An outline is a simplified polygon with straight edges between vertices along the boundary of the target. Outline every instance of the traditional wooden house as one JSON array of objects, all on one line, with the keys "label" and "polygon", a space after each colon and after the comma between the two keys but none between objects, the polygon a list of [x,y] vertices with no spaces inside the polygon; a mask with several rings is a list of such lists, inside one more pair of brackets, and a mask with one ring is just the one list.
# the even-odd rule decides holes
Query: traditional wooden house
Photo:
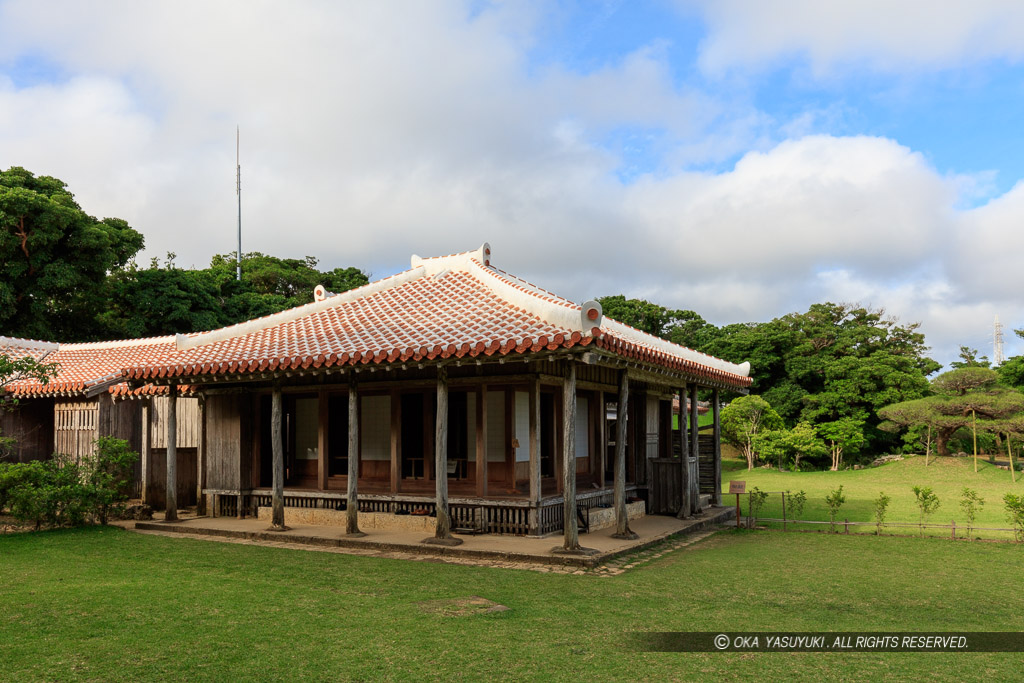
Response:
[{"label": "traditional wooden house", "polygon": [[[16,382],[6,388],[18,402],[11,410],[0,411],[0,433],[15,438],[13,459],[17,461],[48,459],[55,453],[78,458],[91,453],[99,436],[112,436],[127,440],[130,447],[142,455],[136,469],[135,494],[158,509],[163,508],[165,499],[167,387],[145,387],[130,391],[121,373],[124,366],[165,359],[175,350],[175,337],[170,337],[78,344],[64,344],[0,337],[0,353],[13,358],[31,357],[57,366],[57,375],[46,385],[33,381]],[[197,494],[197,462],[201,431],[199,397],[190,394],[179,400],[178,443],[178,502],[183,505],[194,504],[202,497]]]},{"label": "traditional wooden house", "polygon": [[[575,304],[494,267],[487,244],[474,251],[438,258],[412,258],[411,269],[340,295],[319,292],[314,303],[220,330],[176,337],[172,351],[160,359],[125,365],[124,376],[133,388],[165,386],[170,395],[167,447],[174,450],[177,387],[192,387],[204,397],[206,437],[199,483],[214,514],[252,514],[261,506],[272,506],[274,526],[283,527],[286,507],[345,509],[348,533],[359,533],[358,512],[408,513],[424,511],[437,517],[437,542],[452,543],[451,529],[539,535],[562,531],[566,552],[579,552],[577,528],[590,509],[614,504],[618,534],[628,535],[627,499],[646,499],[651,511],[689,516],[708,502],[700,493],[697,433],[681,420],[680,454],[672,454],[673,395],[689,396],[695,425],[698,389],[709,390],[717,427],[719,390],[746,391],[750,365],[736,365],[675,345],[604,317],[597,302]],[[720,475],[717,429],[709,457],[713,465],[704,486],[717,503]],[[608,405],[618,408],[614,434],[609,433]]]}]

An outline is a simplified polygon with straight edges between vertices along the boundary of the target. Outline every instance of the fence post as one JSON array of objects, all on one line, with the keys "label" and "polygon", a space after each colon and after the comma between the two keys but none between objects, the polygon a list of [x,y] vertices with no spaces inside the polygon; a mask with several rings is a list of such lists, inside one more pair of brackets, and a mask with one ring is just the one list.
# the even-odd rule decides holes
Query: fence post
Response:
[{"label": "fence post", "polygon": [[845,534],[849,534],[849,524],[848,519],[844,519]]},{"label": "fence post", "polygon": [[736,495],[736,528],[739,529],[741,528],[741,524],[740,517],[741,519],[740,510],[740,495],[738,492]]},{"label": "fence post", "polygon": [[956,525],[955,520],[952,520],[951,523],[952,535],[952,539],[956,540]]},{"label": "fence post", "polygon": [[781,492],[782,500],[783,525],[783,531],[786,532],[786,524],[787,520],[786,511],[786,507],[785,492]]}]

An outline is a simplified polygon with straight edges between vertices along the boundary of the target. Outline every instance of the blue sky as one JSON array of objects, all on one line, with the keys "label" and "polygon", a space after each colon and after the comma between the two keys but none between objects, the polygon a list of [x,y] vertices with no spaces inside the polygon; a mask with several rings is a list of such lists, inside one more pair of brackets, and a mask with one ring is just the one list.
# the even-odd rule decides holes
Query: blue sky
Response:
[{"label": "blue sky", "polygon": [[[1024,6],[999,0],[824,3],[813,0],[684,0],[649,2],[261,2],[35,2],[0,0],[0,166],[18,165],[65,180],[89,213],[123,217],[146,235],[148,256],[176,252],[178,264],[201,264],[234,248],[234,130],[242,129],[244,248],[285,256],[316,255],[324,266],[357,265],[380,277],[407,267],[409,254],[441,254],[491,243],[496,264],[576,300],[618,292],[697,311],[716,324],[769,319],[823,300],[859,302],[921,324],[937,359],[949,363],[961,343],[991,354],[992,319],[998,314],[1008,328],[1024,328],[1021,212],[1024,208],[1024,91]],[[1011,334],[1007,354],[1024,352]]]}]

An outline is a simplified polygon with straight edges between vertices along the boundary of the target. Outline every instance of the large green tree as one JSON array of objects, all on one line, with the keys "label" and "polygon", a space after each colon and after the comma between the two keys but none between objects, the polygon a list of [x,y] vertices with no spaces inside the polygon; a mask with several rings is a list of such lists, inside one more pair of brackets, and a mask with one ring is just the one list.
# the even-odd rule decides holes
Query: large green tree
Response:
[{"label": "large green tree", "polygon": [[906,325],[880,311],[857,306],[827,303],[813,304],[806,313],[793,313],[766,323],[726,326],[702,351],[736,362],[751,361],[754,392],[760,393],[790,425],[803,421],[818,425],[844,419],[863,421],[868,450],[880,451],[892,446],[893,436],[878,429],[877,409],[893,403],[923,397],[929,391],[926,375],[940,368],[939,364],[927,357],[924,337],[914,324]]},{"label": "large green tree", "polygon": [[328,271],[317,271],[317,258],[283,259],[254,252],[243,255],[241,281],[236,280],[235,254],[214,255],[209,269],[182,269],[175,265],[172,253],[162,266],[155,260],[145,269],[133,265],[113,273],[108,280],[105,289],[106,308],[97,317],[105,336],[129,338],[208,330],[271,314],[311,302],[315,286],[322,283],[328,291],[340,292],[368,283],[368,277],[356,268],[338,268]]},{"label": "large green tree", "polygon": [[101,294],[107,272],[124,266],[143,246],[143,236],[121,219],[109,218],[100,221],[85,212],[62,181],[48,176],[36,176],[19,166],[0,172],[0,333],[13,336],[71,341],[94,338],[97,329],[92,322],[104,303]]},{"label": "large green tree", "polygon": [[969,428],[988,433],[1014,432],[1024,410],[1024,394],[999,385],[997,371],[977,366],[965,366],[939,375],[930,383],[934,394],[924,398],[892,404],[877,411],[880,417],[897,427],[907,428],[925,426],[930,427],[936,435],[936,447],[939,455],[950,456],[948,443],[958,429]]}]

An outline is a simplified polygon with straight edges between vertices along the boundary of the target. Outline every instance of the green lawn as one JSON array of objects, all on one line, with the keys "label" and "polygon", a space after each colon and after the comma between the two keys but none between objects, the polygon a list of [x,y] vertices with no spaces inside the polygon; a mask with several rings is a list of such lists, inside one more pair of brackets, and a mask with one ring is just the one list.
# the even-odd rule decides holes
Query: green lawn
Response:
[{"label": "green lawn", "polygon": [[[1017,473],[1017,483],[1012,483],[1010,473],[979,459],[979,471],[975,473],[972,458],[930,458],[926,468],[923,456],[912,456],[904,460],[859,470],[807,472],[780,472],[773,468],[757,468],[747,471],[745,461],[731,458],[723,459],[723,490],[728,492],[728,481],[744,480],[748,492],[754,487],[771,492],[804,490],[808,496],[802,519],[828,520],[825,496],[842,484],[846,501],[837,518],[853,521],[874,521],[874,501],[883,491],[891,498],[886,521],[918,523],[919,513],[912,490],[913,486],[930,486],[940,499],[940,506],[930,518],[930,522],[948,524],[955,519],[958,530],[967,523],[960,505],[962,488],[966,486],[975,490],[986,502],[976,516],[976,526],[1008,528],[1002,499],[1005,493],[1024,494],[1024,473]],[[760,517],[781,517],[781,496],[773,493],[760,513]],[[988,532],[984,537],[1012,539],[1011,533]],[[918,533],[917,529],[903,528],[889,528],[889,533]],[[724,504],[735,504],[735,496],[724,495]],[[862,532],[873,532],[873,528],[851,527]],[[937,535],[949,535],[950,531],[930,530]],[[746,497],[741,495],[741,508],[746,511]]]},{"label": "green lawn", "polygon": [[[374,680],[378,679],[643,680],[859,679],[1010,680],[1020,676],[1022,654],[796,654],[642,653],[623,648],[628,631],[800,630],[941,631],[1024,631],[1020,578],[1024,547],[1013,544],[953,543],[931,539],[728,531],[610,578],[438,564],[147,536],[108,527],[0,536],[0,677],[4,680]],[[455,617],[424,611],[421,603],[479,595],[512,608],[506,612]]]}]

